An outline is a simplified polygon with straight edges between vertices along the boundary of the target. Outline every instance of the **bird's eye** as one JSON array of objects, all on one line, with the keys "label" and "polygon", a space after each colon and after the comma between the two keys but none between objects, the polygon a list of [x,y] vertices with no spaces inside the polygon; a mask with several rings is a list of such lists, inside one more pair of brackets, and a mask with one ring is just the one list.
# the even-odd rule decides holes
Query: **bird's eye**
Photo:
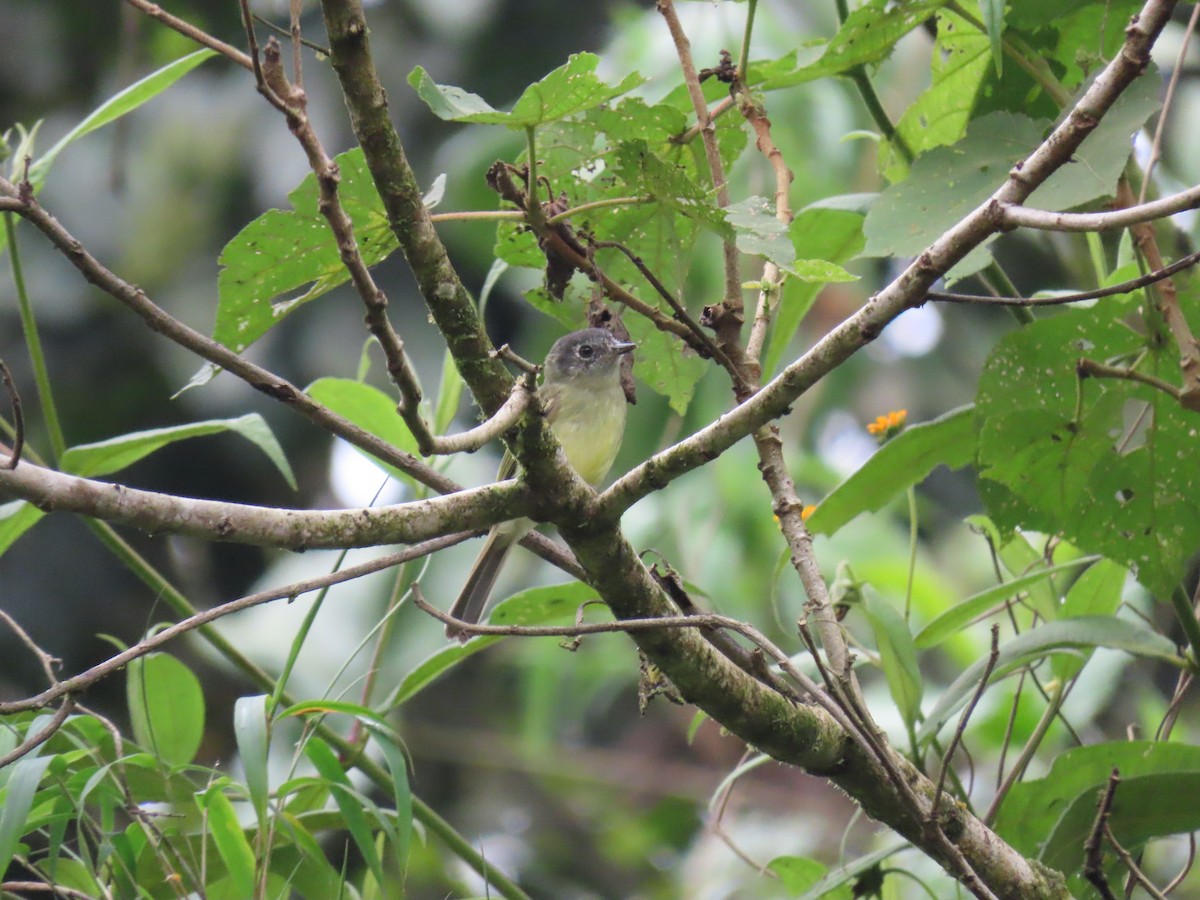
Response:
[{"label": "bird's eye", "polygon": [[595,351],[593,347],[589,344],[583,344],[578,349],[578,355],[584,359],[588,359],[592,357]]}]

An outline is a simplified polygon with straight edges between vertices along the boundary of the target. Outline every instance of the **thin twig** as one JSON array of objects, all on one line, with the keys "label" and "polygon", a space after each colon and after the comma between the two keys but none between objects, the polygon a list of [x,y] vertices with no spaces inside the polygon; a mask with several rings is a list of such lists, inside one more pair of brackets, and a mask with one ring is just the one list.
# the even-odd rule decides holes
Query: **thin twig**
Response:
[{"label": "thin twig", "polygon": [[1140,372],[1135,369],[1104,364],[1087,358],[1080,358],[1076,364],[1076,372],[1081,378],[1086,377],[1114,378],[1132,381],[1145,384],[1167,394],[1178,401],[1181,397],[1181,389],[1155,376]]},{"label": "thin twig", "polygon": [[395,466],[440,493],[449,493],[462,489],[460,485],[415,457],[396,448],[318,403],[285,379],[244,359],[240,355],[175,318],[153,303],[141,289],[122,279],[98,261],[31,196],[26,195],[15,185],[0,176],[0,211],[16,212],[38,229],[78,269],[85,279],[125,305],[141,318],[149,328],[218,367],[240,378],[253,388],[293,408],[311,421],[376,458]]},{"label": "thin twig", "polygon": [[1138,865],[1133,857],[1117,840],[1107,820],[1104,825],[1104,836],[1117,855],[1128,868],[1131,878],[1143,888],[1153,900],[1168,900],[1164,893],[1160,891]]},{"label": "thin twig", "polygon": [[57,669],[61,664],[61,660],[41,648],[12,616],[0,608],[0,619],[38,659],[49,683],[53,685],[58,682]]},{"label": "thin twig", "polygon": [[75,706],[74,698],[67,694],[52,718],[42,729],[32,736],[27,738],[10,751],[0,756],[0,770],[23,757],[34,749],[47,741],[56,734],[66,721]]},{"label": "thin twig", "polygon": [[[254,12],[252,16],[255,21],[282,36],[290,37],[293,35],[291,31],[275,24],[268,19]],[[330,55],[329,48],[320,45],[308,39],[301,37],[300,42],[302,45],[326,57]]]},{"label": "thin twig", "polygon": [[1163,894],[1169,896],[1171,892],[1180,885],[1190,872],[1196,858],[1196,851],[1197,847],[1195,833],[1193,832],[1187,835],[1189,846],[1188,857],[1180,872],[1161,890]]},{"label": "thin twig", "polygon": [[21,399],[16,387],[10,371],[4,362],[0,358],[0,377],[9,396],[13,417],[12,444],[9,454],[9,458],[3,463],[2,467],[10,470],[15,469],[19,462],[24,445],[25,433]]},{"label": "thin twig", "polygon": [[1041,230],[1064,232],[1098,232],[1123,228],[1148,222],[1200,207],[1200,185],[1170,196],[1149,202],[1143,202],[1107,212],[1069,213],[1054,212],[1016,205],[1001,206],[1001,221],[1008,227],[1026,227]]},{"label": "thin twig", "polygon": [[10,893],[25,892],[37,892],[52,893],[58,896],[73,898],[79,898],[79,900],[91,900],[92,895],[76,889],[57,884],[33,881],[6,881],[0,883],[0,892]]},{"label": "thin twig", "polygon": [[[685,85],[695,113],[718,207],[725,208],[731,203],[726,175],[712,119],[691,52],[691,45],[679,19],[673,0],[657,0],[656,7],[666,24],[676,51]],[[722,242],[724,262],[724,298],[719,307],[709,307],[709,318],[717,335],[717,341],[728,357],[737,363],[741,361],[740,331],[744,316],[738,260],[738,252],[734,239],[728,238]]]},{"label": "thin twig", "polygon": [[591,246],[598,249],[607,248],[616,249],[623,253],[672,309],[676,319],[686,325],[692,333],[706,348],[707,354],[723,365],[727,370],[736,375],[733,365],[721,349],[703,329],[696,323],[678,300],[646,265],[642,259],[622,243],[617,241],[592,241]]},{"label": "thin twig", "polygon": [[988,659],[979,684],[959,719],[958,725],[943,757],[937,782],[934,797],[929,813],[929,818],[935,821],[943,792],[944,784],[947,773],[951,768],[953,757],[960,743],[967,724],[987,686],[992,672],[999,658],[999,624],[993,623],[991,630],[991,647]]},{"label": "thin twig", "polygon": [[509,399],[491,418],[477,426],[461,433],[433,438],[433,452],[440,454],[449,454],[463,452],[474,452],[513,427],[528,407],[531,394],[531,385],[523,378],[516,383]]},{"label": "thin twig", "polygon": [[1168,115],[1172,107],[1176,89],[1187,60],[1190,42],[1200,19],[1200,6],[1195,6],[1179,44],[1179,50],[1167,86],[1155,130],[1138,198],[1138,204],[1144,203],[1156,163],[1160,157],[1162,140]]},{"label": "thin twig", "polygon": [[188,22],[163,10],[160,6],[147,0],[126,0],[127,3],[154,19],[201,45],[214,50],[233,62],[252,72],[254,67],[250,56],[239,49],[218,39]]},{"label": "thin twig", "polygon": [[294,599],[302,594],[347,581],[443,550],[470,537],[470,532],[460,532],[420,543],[399,552],[353,567],[245,596],[200,612],[162,630],[83,672],[54,684],[51,688],[37,695],[22,700],[0,703],[0,716],[48,706],[62,696],[82,691],[140,657],[201,626],[234,613],[268,602],[283,599]]},{"label": "thin twig", "polygon": [[1131,292],[1169,277],[1200,262],[1200,252],[1194,252],[1165,267],[1115,285],[1090,291],[1062,294],[1048,297],[1036,298],[965,294],[949,292],[929,291],[925,297],[933,301],[986,305],[1021,306],[1051,306],[1102,298]]}]

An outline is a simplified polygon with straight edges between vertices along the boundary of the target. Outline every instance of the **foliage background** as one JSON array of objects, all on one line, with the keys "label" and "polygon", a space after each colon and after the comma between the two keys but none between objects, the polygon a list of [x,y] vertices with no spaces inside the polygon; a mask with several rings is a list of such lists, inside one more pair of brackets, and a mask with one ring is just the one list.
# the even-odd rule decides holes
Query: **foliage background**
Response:
[{"label": "foliage background", "polygon": [[[834,791],[794,770],[767,764],[742,779],[719,819],[707,805],[743,749],[708,722],[687,742],[691,711],[659,702],[637,715],[635,653],[627,642],[604,637],[569,655],[551,641],[507,643],[459,667],[405,707],[399,729],[415,759],[414,789],[502,866],[519,869],[540,896],[778,896],[778,884],[755,878],[723,838],[760,863],[782,854],[811,855],[829,864],[878,846],[872,826],[850,823],[852,809]],[[72,147],[59,160],[41,198],[49,209],[71,210],[70,226],[91,251],[195,328],[211,330],[220,249],[246,222],[285,199],[308,170],[294,143],[240,70],[209,62],[140,112]],[[303,487],[293,493],[266,458],[232,435],[174,444],[124,472],[123,480],[153,490],[271,505],[310,507],[367,503],[381,484],[377,471],[227,376],[169,400],[195,371],[196,359],[165,342],[145,343],[140,324],[78,278],[46,245],[25,236],[22,247],[70,444],[140,429],[259,411],[276,431]],[[600,52],[610,82],[635,69],[650,77],[649,98],[673,85],[674,58],[657,15],[646,4],[526,2],[385,0],[367,11],[392,113],[423,185],[448,172],[444,210],[493,208],[481,174],[494,158],[514,158],[521,145],[499,129],[465,128],[434,119],[405,82],[415,65],[505,108],[524,86],[583,49]],[[919,423],[971,401],[986,352],[1015,325],[1003,311],[930,305],[903,315],[881,338],[802,399],[782,427],[804,499],[817,500],[872,453],[866,422],[897,407]],[[785,637],[804,599],[794,579],[778,578],[783,547],[747,445],[633,509],[625,525],[636,547],[654,547],[727,614],[773,625]],[[1,53],[0,124],[45,119],[39,140],[46,147],[118,87],[190,49],[182,39],[112,4],[0,2]],[[132,642],[165,613],[150,593],[110,558],[77,520],[51,516],[0,558],[0,603],[73,672],[110,654],[101,632]],[[852,133],[873,127],[849,81],[828,79],[770,96],[775,135],[795,173],[793,208],[833,195],[880,189],[875,144]],[[920,620],[995,581],[987,545],[963,520],[981,509],[970,472],[939,470],[917,490],[921,526],[912,604]],[[331,553],[293,554],[130,533],[129,540],[202,605],[330,568]],[[360,305],[343,287],[274,329],[251,354],[299,385],[327,375],[354,377],[365,347]],[[353,693],[365,659],[338,677],[343,662],[386,607],[387,581],[377,577],[334,590],[300,662],[293,684],[302,695]],[[1170,676],[1101,650],[1087,685],[1070,696],[1066,713],[1093,737],[1157,723],[1170,692]],[[816,544],[829,578],[840,559],[893,603],[904,596],[909,550],[909,514],[902,500]],[[616,474],[724,410],[728,391],[719,373],[708,375],[683,419],[643,385]],[[1076,286],[1088,271],[1081,241],[1016,234],[999,241],[996,254],[1021,290]],[[251,688],[198,642],[174,648],[203,678],[209,716],[199,763],[233,758],[233,702]],[[437,385],[443,354],[403,262],[393,258],[377,272],[427,388]],[[562,329],[519,299],[537,277],[504,278],[488,306],[489,333],[538,359]],[[267,606],[222,623],[222,631],[268,669],[277,669],[309,600]],[[756,56],[774,57],[836,29],[833,5],[766,3],[756,33]],[[885,259],[853,263],[861,281],[827,288],[793,343],[801,349],[855,308],[892,273]],[[902,110],[924,89],[930,37],[918,28],[873,77],[888,108]],[[1191,70],[1180,87],[1162,170],[1167,184],[1200,181],[1200,158],[1188,152],[1199,105]],[[681,4],[699,61],[740,42],[744,4]],[[332,152],[352,144],[333,73],[310,61],[305,72],[313,118]],[[492,226],[452,222],[441,229],[468,287],[478,294],[492,261]],[[406,609],[385,661],[385,685],[443,644],[439,626]],[[469,544],[437,558],[422,581],[429,598],[447,604],[477,547]],[[20,385],[32,383],[15,308],[0,286],[0,353]],[[23,697],[42,684],[39,669],[4,635],[0,695]],[[237,43],[240,30],[235,3],[173,3],[172,10]],[[1001,743],[1012,693],[997,689],[976,714],[981,761]],[[409,883],[413,896],[444,896],[447,860],[417,846]],[[946,681],[987,646],[983,632],[954,640],[925,676]],[[450,475],[471,485],[489,481],[497,457],[481,453],[452,461]],[[525,555],[505,575],[509,588],[559,579]],[[109,679],[89,700],[121,722],[126,704],[120,679]],[[699,253],[688,291],[716,297],[721,273]],[[770,193],[762,166],[739,170],[736,194]],[[1039,710],[1023,703],[1012,736],[1018,744],[1031,732]],[[867,682],[869,699],[886,699],[887,687],[879,678]],[[255,8],[282,22],[287,11],[265,2]],[[319,11],[309,10],[305,33],[320,34]],[[1129,600],[1169,623],[1131,587]],[[1068,746],[1069,734],[1053,732],[1049,746]],[[369,379],[385,387],[379,357]],[[1197,738],[1185,713],[1183,740]]]}]

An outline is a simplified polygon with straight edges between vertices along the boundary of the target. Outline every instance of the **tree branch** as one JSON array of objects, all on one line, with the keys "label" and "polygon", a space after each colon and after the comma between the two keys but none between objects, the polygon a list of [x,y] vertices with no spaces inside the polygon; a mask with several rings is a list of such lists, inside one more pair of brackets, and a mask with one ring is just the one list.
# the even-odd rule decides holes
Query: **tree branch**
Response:
[{"label": "tree branch", "polygon": [[1002,220],[1007,226],[1066,232],[1096,232],[1124,228],[1158,219],[1200,207],[1200,185],[1165,198],[1106,212],[1076,213],[1054,212],[1016,205],[1002,206]]},{"label": "tree branch", "polygon": [[411,543],[458,531],[483,529],[504,520],[535,514],[532,492],[523,482],[506,481],[431,499],[386,506],[338,510],[296,510],[181,497],[68,475],[25,462],[14,470],[0,470],[0,496],[27,500],[45,511],[68,511],[157,533],[185,534],[207,539],[299,550],[369,546],[392,543]]},{"label": "tree branch", "polygon": [[905,310],[921,304],[934,282],[1000,227],[1003,206],[1020,203],[1067,161],[1127,86],[1143,71],[1149,61],[1149,50],[1176,5],[1172,0],[1149,0],[1128,29],[1125,46],[1113,61],[1101,72],[1068,115],[1027,159],[1013,168],[1003,186],[915,258],[905,271],[754,395],[705,428],[652,457],[617,481],[601,498],[609,515],[624,509],[683,474],[705,464],[766,423],[788,412],[791,404],[818,381],[879,335],[882,329]]}]

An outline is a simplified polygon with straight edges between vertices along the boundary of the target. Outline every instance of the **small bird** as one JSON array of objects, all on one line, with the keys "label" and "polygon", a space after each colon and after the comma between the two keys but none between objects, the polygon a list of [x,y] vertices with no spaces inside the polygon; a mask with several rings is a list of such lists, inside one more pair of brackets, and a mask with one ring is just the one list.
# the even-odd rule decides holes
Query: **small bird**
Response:
[{"label": "small bird", "polygon": [[[620,381],[621,359],[635,348],[635,343],[622,341],[603,328],[589,328],[565,335],[552,346],[543,365],[543,384],[538,394],[549,424],[573,469],[594,487],[605,477],[615,458],[622,440],[626,415],[626,398]],[[481,619],[492,588],[508,552],[534,525],[529,518],[521,518],[493,525],[449,615],[466,623],[476,623]],[[516,459],[506,451],[496,480],[512,478],[516,471]],[[454,625],[446,626],[446,636],[466,641],[470,636]]]}]

